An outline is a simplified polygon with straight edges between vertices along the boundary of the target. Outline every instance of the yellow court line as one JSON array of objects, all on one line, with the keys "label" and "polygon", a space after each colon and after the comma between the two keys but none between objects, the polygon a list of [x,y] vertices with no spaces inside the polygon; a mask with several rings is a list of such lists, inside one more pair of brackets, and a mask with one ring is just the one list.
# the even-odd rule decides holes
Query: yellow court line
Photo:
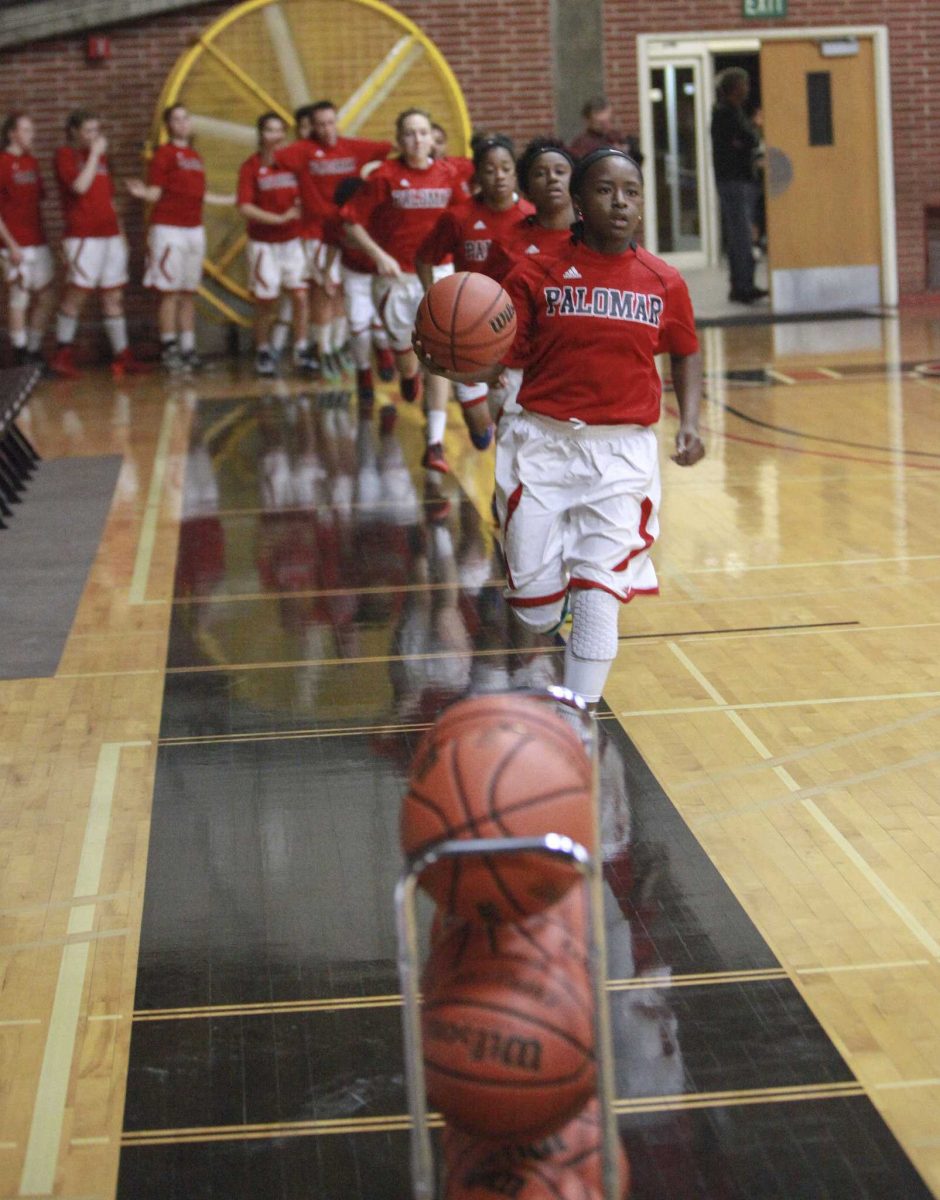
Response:
[{"label": "yellow court line", "polygon": [[[19,1187],[20,1195],[51,1195],[55,1183],[65,1111],[85,981],[90,943],[86,941],[64,946],[50,1017]],[[124,748],[150,746],[150,742],[105,742],[100,747],[73,892],[75,896],[93,896],[99,889],[121,754]],[[67,930],[69,936],[92,933],[95,907],[94,903],[77,906],[70,913]]]},{"label": "yellow court line", "polygon": [[[392,595],[412,593],[464,590],[465,586],[458,581],[453,582],[421,583],[381,586],[369,586],[340,588],[222,594],[173,598],[171,603],[179,606],[201,604],[225,604],[290,599],[320,598],[355,595]],[[485,581],[481,587],[502,587],[505,581]]]},{"label": "yellow court line", "polygon": [[304,740],[326,737],[361,736],[365,734],[418,732],[430,728],[430,721],[424,723],[356,725],[286,730],[264,731],[241,733],[171,737],[159,739],[158,746],[182,746],[206,744],[282,740]]},{"label": "yellow court line", "polygon": [[156,448],[148,496],[140,532],[128,597],[129,604],[139,604],[145,599],[151,561],[153,553],[167,467],[169,448],[177,406],[176,401],[168,400],[165,406]]},{"label": "yellow court line", "polygon": [[69,946],[84,942],[89,942],[116,937],[125,937],[131,932],[129,928],[98,931],[84,931],[70,934],[64,937],[18,943],[9,943],[0,945],[0,956],[5,956],[20,953],[24,951],[44,949],[54,946]]},{"label": "yellow court line", "polygon": [[884,962],[872,962],[861,964],[842,964],[828,967],[792,968],[797,975],[833,974],[858,971],[862,972],[872,971],[905,969],[932,965],[932,960],[926,959],[909,959]]},{"label": "yellow court line", "polygon": [[[934,958],[940,957],[940,945],[896,894],[819,808],[815,801],[804,794],[801,803],[806,811],[856,868],[869,885],[874,889],[913,935]],[[713,700],[720,705],[726,705],[724,698],[679,646],[670,641],[669,646],[672,653]],[[735,709],[729,706],[724,709],[728,717],[759,755],[767,761],[775,758],[771,752]],[[800,785],[784,767],[776,765],[772,770],[790,793],[805,793]],[[817,792],[831,791],[838,783],[831,783],[825,787],[811,790]]]},{"label": "yellow court line", "polygon": [[[295,1136],[319,1136],[343,1134],[408,1131],[412,1124],[408,1115],[396,1114],[390,1116],[245,1124],[240,1126],[189,1127],[127,1131],[121,1138],[124,1147],[161,1144],[265,1139]],[[833,1099],[865,1095],[864,1088],[854,1080],[841,1082],[800,1085],[772,1088],[618,1099],[614,1101],[614,1111],[619,1114],[660,1111],[680,1111],[689,1109]],[[444,1121],[439,1113],[430,1113],[428,1123],[433,1128],[440,1128]]]}]

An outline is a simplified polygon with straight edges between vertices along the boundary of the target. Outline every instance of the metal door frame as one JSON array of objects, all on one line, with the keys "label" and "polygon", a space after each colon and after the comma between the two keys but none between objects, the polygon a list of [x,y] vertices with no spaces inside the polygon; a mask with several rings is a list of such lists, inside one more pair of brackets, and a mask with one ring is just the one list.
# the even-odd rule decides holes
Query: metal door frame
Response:
[{"label": "metal door frame", "polygon": [[[706,62],[701,84],[708,102],[701,105],[699,139],[705,146],[703,184],[707,181],[706,193],[707,205],[701,219],[708,265],[717,265],[719,250],[717,200],[712,171],[708,124],[714,87],[712,55],[750,49],[770,41],[838,40],[847,38],[872,39],[874,60],[880,209],[882,302],[889,307],[898,303],[897,241],[888,29],[883,25],[846,25],[842,26],[794,26],[783,29],[748,29],[637,34],[637,70],[641,146],[650,162],[653,148],[652,106],[649,97],[650,67],[692,58]],[[646,173],[646,243],[654,253],[658,252],[655,172]],[[706,264],[687,262],[688,254],[663,256],[680,267]]]}]

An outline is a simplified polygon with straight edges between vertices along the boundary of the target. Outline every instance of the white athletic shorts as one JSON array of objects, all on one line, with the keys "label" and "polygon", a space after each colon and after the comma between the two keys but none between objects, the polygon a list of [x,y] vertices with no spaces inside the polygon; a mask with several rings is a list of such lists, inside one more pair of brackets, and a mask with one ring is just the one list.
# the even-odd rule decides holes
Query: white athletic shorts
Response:
[{"label": "white athletic shorts", "polygon": [[496,446],[496,495],[507,574],[506,597],[516,607],[534,607],[559,602],[570,587],[595,587],[609,592],[625,603],[637,594],[658,592],[657,580],[649,552],[659,531],[658,512],[661,494],[657,439],[653,428],[632,425],[594,426],[561,422],[523,410],[509,421]]},{"label": "white athletic shorts", "polygon": [[201,282],[206,243],[204,227],[185,227],[158,224],[150,226],[147,242],[147,262],[142,285],[164,292],[196,292]]},{"label": "white athletic shorts", "polygon": [[374,275],[355,271],[342,265],[341,276],[345,307],[351,333],[355,334],[369,331],[378,318],[373,292]]},{"label": "white athletic shorts", "polygon": [[[399,354],[411,349],[411,341],[416,314],[424,293],[421,283],[416,274],[404,274],[398,280],[378,275],[374,277],[373,293],[377,309],[390,338],[392,349]],[[454,272],[453,264],[444,264],[433,268],[433,282],[437,281]]]},{"label": "white athletic shorts", "polygon": [[[306,265],[306,277],[315,283],[323,285],[329,251],[329,247],[319,238],[302,239]],[[336,284],[341,284],[341,266],[340,257],[338,253],[334,258],[330,271],[329,279]]]},{"label": "white athletic shorts", "polygon": [[90,237],[86,238],[66,237],[62,243],[67,265],[67,283],[84,290],[108,290],[124,286],[128,281],[128,252],[126,240],[121,234],[107,237]]},{"label": "white athletic shorts", "polygon": [[249,274],[249,289],[257,300],[270,301],[277,299],[283,290],[304,291],[307,283],[306,266],[302,244],[298,237],[285,242],[265,242],[249,241],[247,247]]},{"label": "white athletic shorts", "polygon": [[21,247],[22,261],[17,265],[13,265],[8,250],[0,250],[0,261],[5,281],[10,285],[15,285],[27,292],[37,292],[42,290],[52,282],[55,272],[55,265],[50,248],[46,245]]}]

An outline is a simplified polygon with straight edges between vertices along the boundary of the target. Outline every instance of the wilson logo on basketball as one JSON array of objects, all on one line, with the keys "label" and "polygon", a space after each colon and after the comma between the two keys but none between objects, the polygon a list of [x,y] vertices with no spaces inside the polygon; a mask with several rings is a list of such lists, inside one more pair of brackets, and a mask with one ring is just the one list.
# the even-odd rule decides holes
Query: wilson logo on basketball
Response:
[{"label": "wilson logo on basketball", "polygon": [[494,333],[500,333],[515,318],[515,312],[513,304],[509,303],[489,321],[490,326]]},{"label": "wilson logo on basketball", "polygon": [[480,1062],[487,1060],[497,1062],[505,1066],[536,1073],[541,1069],[542,1045],[539,1040],[504,1035],[499,1029],[475,1027],[471,1025],[439,1020],[432,1017],[426,1023],[426,1034],[429,1040],[464,1045],[471,1061]]}]

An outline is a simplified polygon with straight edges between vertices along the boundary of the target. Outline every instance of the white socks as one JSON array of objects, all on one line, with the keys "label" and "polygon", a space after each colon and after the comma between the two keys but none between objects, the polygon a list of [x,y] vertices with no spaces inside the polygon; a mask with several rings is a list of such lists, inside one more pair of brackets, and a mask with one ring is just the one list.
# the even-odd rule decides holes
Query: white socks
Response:
[{"label": "white socks", "polygon": [[56,336],[58,344],[71,344],[74,340],[78,323],[77,318],[65,314],[61,312],[57,314],[56,323]]},{"label": "white socks", "polygon": [[351,334],[351,348],[355,366],[360,370],[367,370],[371,364],[371,351],[372,341],[370,329]]},{"label": "white socks", "polygon": [[195,331],[189,330],[184,330],[179,333],[179,347],[182,353],[189,354],[195,352]]},{"label": "white socks", "polygon": [[104,327],[114,355],[116,357],[122,354],[127,349],[128,343],[126,320],[123,316],[118,317],[105,317],[103,321]]},{"label": "white socks", "polygon": [[445,411],[433,410],[428,412],[427,417],[427,443],[431,445],[442,443],[446,429],[447,415]]},{"label": "white socks", "polygon": [[12,345],[18,349],[25,349],[27,345],[27,334],[25,329],[10,332],[10,340]]}]

